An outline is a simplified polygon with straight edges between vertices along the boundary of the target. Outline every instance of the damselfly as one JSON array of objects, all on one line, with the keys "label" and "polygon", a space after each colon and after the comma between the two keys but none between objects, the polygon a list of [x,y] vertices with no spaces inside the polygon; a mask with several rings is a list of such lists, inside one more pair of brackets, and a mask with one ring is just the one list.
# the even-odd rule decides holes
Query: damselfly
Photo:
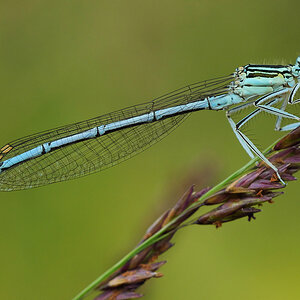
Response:
[{"label": "damselfly", "polygon": [[[247,122],[262,111],[275,115],[277,118],[275,130],[292,130],[300,125],[300,118],[286,111],[286,107],[300,102],[300,99],[294,99],[297,91],[300,86],[300,55],[294,65],[247,65],[236,69],[234,73],[226,76],[196,83],[177,90],[146,103],[130,107],[88,120],[56,128],[12,141],[0,149],[0,191],[8,191],[26,189],[80,177],[112,166],[133,156],[164,137],[192,112],[205,109],[212,110],[225,110],[230,124],[237,138],[250,157],[257,156],[273,169],[278,179],[284,184],[277,169],[241,130]],[[231,117],[232,113],[252,105],[255,109],[236,124]],[[295,121],[291,124],[281,127],[282,118],[288,118]],[[281,104],[280,108],[274,107],[277,103]]]}]

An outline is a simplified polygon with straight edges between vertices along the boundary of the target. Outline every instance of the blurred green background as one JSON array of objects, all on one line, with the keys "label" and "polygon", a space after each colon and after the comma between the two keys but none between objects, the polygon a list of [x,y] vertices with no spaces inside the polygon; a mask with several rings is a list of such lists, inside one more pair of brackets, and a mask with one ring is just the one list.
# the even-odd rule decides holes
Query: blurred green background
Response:
[{"label": "blurred green background", "polygon": [[[299,32],[300,0],[234,1],[162,1],[0,1],[0,84],[1,120],[0,145],[29,134],[85,119],[145,101],[190,83],[231,73],[238,66],[250,63],[293,63],[300,53]],[[131,249],[138,241],[146,228],[171,203],[165,203],[172,193],[174,202],[180,197],[183,190],[196,181],[187,179],[191,168],[199,172],[198,181],[204,185],[216,183],[248,161],[248,157],[236,140],[222,112],[199,112],[192,116],[174,132],[149,150],[118,166],[84,178],[25,191],[0,194],[0,266],[0,298],[8,300],[25,299],[70,299]],[[243,219],[223,226],[220,230],[207,226],[187,228],[175,236],[176,246],[163,257],[169,261],[161,270],[166,276],[150,281],[142,290],[146,299],[294,299],[299,297],[300,242],[299,231],[300,204],[297,190],[298,182],[288,184],[285,196],[276,199],[275,204],[266,206],[255,222],[249,223]],[[279,136],[264,127],[271,120],[267,117],[260,130],[271,142]]]}]

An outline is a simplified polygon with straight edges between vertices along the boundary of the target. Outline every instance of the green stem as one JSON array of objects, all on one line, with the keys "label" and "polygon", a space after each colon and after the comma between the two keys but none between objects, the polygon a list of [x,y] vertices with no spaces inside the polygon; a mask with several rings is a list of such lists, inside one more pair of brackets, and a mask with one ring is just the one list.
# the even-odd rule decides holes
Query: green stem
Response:
[{"label": "green stem", "polygon": [[135,248],[135,249],[130,252],[114,265],[105,272],[102,274],[94,281],[73,298],[73,300],[79,300],[81,299],[94,289],[103,281],[113,274],[116,271],[124,265],[133,257],[140,252],[151,245],[157,242],[165,237],[163,234],[179,217],[179,215],[177,218],[173,220],[164,227]]},{"label": "green stem", "polygon": [[[105,280],[109,277],[120,268],[126,264],[130,259],[143,250],[153,244],[157,242],[165,237],[165,232],[184,214],[188,211],[184,211],[183,213],[179,215],[150,237],[130,252],[120,260],[114,265],[106,271],[84,289],[77,295],[72,300],[80,300],[97,287],[101,282]],[[215,193],[220,190],[246,171],[254,165],[258,158],[254,158],[241,168],[232,174],[224,180],[215,186],[206,193],[199,198],[196,202],[191,205],[188,209],[191,209],[195,207],[200,205],[204,200]],[[263,153],[267,153],[278,141],[269,146]]]}]

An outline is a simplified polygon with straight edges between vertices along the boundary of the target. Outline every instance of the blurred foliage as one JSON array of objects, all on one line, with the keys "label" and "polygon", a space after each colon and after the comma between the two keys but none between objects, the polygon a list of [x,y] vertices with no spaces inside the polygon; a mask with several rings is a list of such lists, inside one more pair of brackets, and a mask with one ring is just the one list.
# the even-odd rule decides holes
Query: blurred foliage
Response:
[{"label": "blurred foliage", "polygon": [[[171,0],[165,1],[30,1],[0,1],[0,62],[1,144],[38,131],[85,119],[150,99],[190,83],[231,73],[238,66],[250,63],[294,63],[299,53],[299,16],[300,2],[295,0],[237,1]],[[200,112],[194,114],[173,133],[151,149],[128,161],[107,171],[76,180],[20,192],[0,193],[1,204],[0,232],[1,246],[0,299],[69,299],[94,279],[138,242],[138,238],[151,222],[166,206],[161,201],[169,184],[182,181],[189,165],[195,162],[206,167],[209,160],[217,171],[210,184],[215,183],[247,162],[248,158],[236,139],[222,112]],[[147,295],[144,299],[293,299],[299,295],[299,208],[296,182],[289,184],[286,194],[269,207],[252,223],[241,220],[228,225],[217,231],[213,228],[190,228],[176,237],[176,251],[171,250],[166,257],[169,262],[162,270],[166,277],[147,285]],[[254,137],[257,131],[271,142],[281,135],[270,130],[270,118],[263,115],[258,126],[251,127]]]}]

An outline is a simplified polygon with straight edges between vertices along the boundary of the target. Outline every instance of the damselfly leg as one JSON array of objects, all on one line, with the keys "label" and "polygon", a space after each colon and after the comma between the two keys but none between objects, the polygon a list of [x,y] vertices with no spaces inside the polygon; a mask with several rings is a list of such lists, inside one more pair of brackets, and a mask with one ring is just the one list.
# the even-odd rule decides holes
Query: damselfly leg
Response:
[{"label": "damselfly leg", "polygon": [[[279,91],[271,93],[258,99],[250,103],[246,103],[238,106],[234,108],[228,110],[226,114],[229,122],[233,130],[239,141],[245,150],[252,159],[256,155],[263,161],[271,168],[273,169],[277,177],[282,184],[285,185],[285,183],[280,176],[278,170],[264,155],[254,144],[241,130],[242,127],[254,117],[258,115],[260,112],[264,111],[282,118],[288,118],[293,119],[300,120],[300,118],[287,112],[281,109],[286,107],[282,105],[280,110],[272,106],[273,105],[283,100],[285,104],[285,102],[288,97],[293,91],[293,89],[287,88],[286,89]],[[253,105],[257,107],[256,109],[239,121],[240,122],[235,123],[231,117],[232,113],[237,112],[243,109],[249,105]],[[266,102],[266,104],[261,104]]]},{"label": "damselfly leg", "polygon": [[299,117],[289,113],[284,110],[273,107],[271,105],[265,104],[267,105],[261,104],[263,103],[270,99],[281,96],[282,95],[288,95],[291,93],[291,89],[290,88],[286,88],[286,89],[281,90],[267,95],[260,98],[254,102],[254,105],[262,110],[267,112],[268,113],[273,114],[279,117],[286,118],[294,119],[295,120],[300,121],[300,119]]},{"label": "damselfly leg", "polygon": [[[294,99],[296,94],[296,93],[300,87],[300,84],[296,84],[292,90],[289,96],[285,98],[284,102],[282,103],[281,110],[285,110],[288,104],[293,105],[298,104],[300,103],[300,99]],[[298,122],[286,125],[286,126],[281,127],[282,117],[283,116],[278,116],[275,126],[275,130],[278,131],[289,131],[294,129],[300,126],[300,122]]]}]

